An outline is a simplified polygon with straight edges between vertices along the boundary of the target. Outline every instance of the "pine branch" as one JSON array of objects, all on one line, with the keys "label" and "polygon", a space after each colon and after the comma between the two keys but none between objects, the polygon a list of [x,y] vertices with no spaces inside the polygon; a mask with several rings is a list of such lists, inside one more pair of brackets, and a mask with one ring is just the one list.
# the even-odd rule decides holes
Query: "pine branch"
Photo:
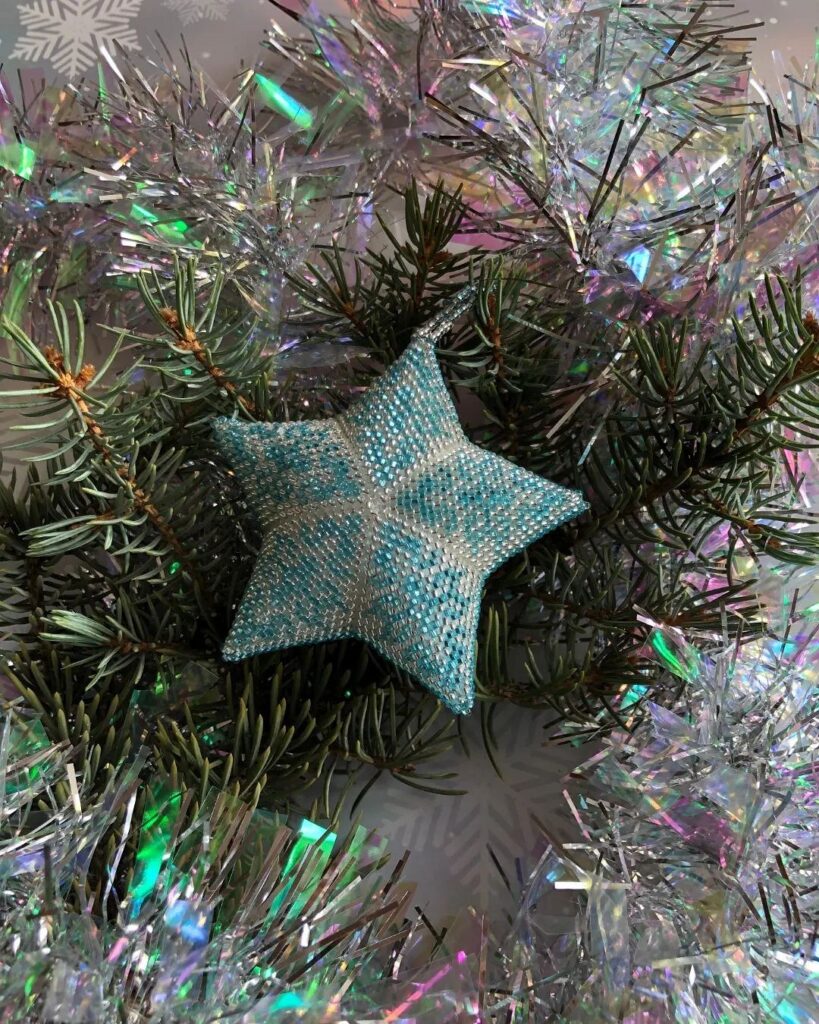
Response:
[{"label": "pine branch", "polygon": [[[667,470],[645,485],[636,488],[627,502],[620,500],[597,512],[591,520],[576,530],[576,543],[593,539],[602,529],[620,535],[620,524],[645,512],[661,524],[667,520],[663,499],[671,498],[677,506],[710,511],[714,518],[732,522],[745,536],[750,549],[758,548],[785,560],[810,561],[819,550],[819,535],[803,533],[787,542],[780,532],[714,492],[735,478],[739,466],[747,465],[737,478],[742,483],[770,475],[765,463],[782,450],[796,450],[813,442],[787,438],[778,426],[788,422],[805,435],[819,427],[819,418],[779,412],[794,391],[819,382],[819,333],[811,328],[814,318],[800,314],[795,291],[783,279],[778,282],[786,313],[776,315],[777,329],[775,334],[752,301],[753,315],[771,357],[768,367],[759,366],[753,345],[735,320],[737,359],[735,371],[718,359],[718,373],[713,387],[697,366],[698,379],[686,381],[682,389],[654,354],[655,341],[644,338],[639,345],[638,380],[650,376],[649,363],[656,363],[654,390],[662,400],[674,435]],[[686,396],[696,384],[721,396],[719,406],[689,411],[690,402]],[[636,389],[622,371],[617,372],[618,381],[636,397]],[[669,337],[660,346],[667,365],[670,360]],[[772,310],[777,308],[771,281],[767,285]],[[724,437],[715,443],[710,438],[721,433]],[[678,367],[683,337],[676,355]]]},{"label": "pine branch", "polygon": [[157,508],[154,497],[139,485],[135,476],[129,469],[127,463],[115,450],[112,442],[95,416],[86,398],[86,390],[97,374],[93,365],[87,364],[76,374],[66,368],[63,357],[54,346],[46,346],[43,353],[50,368],[55,371],[57,386],[48,393],[69,403],[81,420],[85,429],[85,435],[101,458],[103,464],[111,468],[124,486],[135,508],[147,517],[192,577],[202,585],[203,581],[193,561],[165,516]]},{"label": "pine branch", "polygon": [[403,195],[406,241],[401,241],[380,213],[376,213],[380,227],[391,247],[386,251],[367,250],[364,254],[347,253],[335,241],[330,251],[321,253],[323,268],[309,261],[304,275],[290,275],[289,281],[305,308],[317,315],[306,323],[315,338],[335,337],[352,329],[353,341],[366,346],[380,356],[394,359],[405,347],[413,330],[430,317],[448,297],[457,291],[474,255],[473,251],[453,252],[449,247],[461,226],[465,213],[460,190],[449,195],[440,182],[423,203],[417,184],[413,182]]},{"label": "pine branch", "polygon": [[[331,815],[336,794],[387,771],[413,787],[453,792],[449,775],[435,770],[434,760],[454,739],[454,725],[433,700],[362,644],[345,642],[287,651],[232,666],[218,655],[260,541],[235,478],[213,448],[209,425],[216,414],[262,419],[320,415],[345,404],[373,371],[353,364],[327,379],[295,374],[270,386],[276,358],[232,284],[189,263],[175,265],[173,279],[141,276],[140,291],[158,331],[120,332],[102,371],[89,367],[56,306],[54,344],[46,352],[7,328],[26,361],[13,373],[23,414],[60,404],[69,412],[40,425],[52,451],[19,498],[0,492],[1,537],[12,571],[0,576],[0,619],[25,638],[13,669],[19,691],[41,711],[50,736],[79,738],[96,762],[137,738],[195,803],[212,787],[281,808],[318,798]],[[766,314],[753,307],[754,336],[744,322],[720,355],[696,324],[658,322],[645,331],[596,328],[547,283],[530,279],[520,267],[453,250],[463,204],[438,186],[425,201],[416,187],[405,196],[406,240],[356,258],[337,245],[293,285],[301,303],[291,326],[309,334],[302,347],[344,335],[382,364],[399,354],[415,328],[470,277],[477,285],[476,313],[441,344],[440,357],[473,439],[533,471],[586,492],[597,511],[586,523],[550,534],[489,579],[479,645],[478,691],[487,713],[501,699],[586,722],[592,733],[622,719],[622,696],[650,688],[638,607],[693,634],[725,630],[748,638],[763,629],[750,576],[734,579],[734,549],[797,561],[817,554],[809,515],[794,508],[780,473],[783,452],[814,444],[817,331],[800,311],[799,285],[770,288]],[[152,513],[170,528],[202,579],[194,581]],[[203,619],[199,591],[208,597],[209,615]]]},{"label": "pine branch", "polygon": [[197,361],[211,378],[216,386],[225,390],[250,416],[255,416],[257,411],[252,401],[240,393],[238,388],[228,377],[226,373],[212,362],[205,348],[199,340],[193,327],[180,321],[177,312],[169,307],[162,307],[159,311],[163,320],[176,337],[176,345],[180,350],[191,352]]}]

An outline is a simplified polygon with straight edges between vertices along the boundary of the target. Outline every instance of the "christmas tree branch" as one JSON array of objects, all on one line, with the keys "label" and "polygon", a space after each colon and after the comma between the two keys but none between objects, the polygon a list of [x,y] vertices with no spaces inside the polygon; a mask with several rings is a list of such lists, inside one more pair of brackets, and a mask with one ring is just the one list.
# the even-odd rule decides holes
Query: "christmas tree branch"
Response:
[{"label": "christmas tree branch", "polygon": [[159,533],[190,575],[202,585],[203,581],[193,561],[165,516],[159,510],[152,495],[142,488],[122,457],[118,454],[99,421],[94,415],[88,402],[86,390],[96,374],[94,366],[86,363],[78,373],[72,373],[66,366],[62,355],[54,346],[46,346],[43,351],[46,361],[55,373],[57,382],[56,389],[49,388],[49,393],[68,402],[76,412],[85,429],[85,435],[91,443],[104,464],[111,468],[128,493],[135,508],[145,515]]},{"label": "christmas tree branch", "polygon": [[[788,558],[789,551],[775,530],[734,507],[731,502],[715,495],[715,488],[728,483],[738,467],[752,459],[762,462],[780,448],[800,448],[805,442],[786,438],[778,431],[772,435],[768,427],[779,422],[777,410],[796,390],[819,381],[819,331],[812,313],[802,317],[797,307],[796,294],[785,281],[778,282],[788,316],[777,313],[776,335],[752,303],[755,320],[773,357],[768,367],[751,366],[753,349],[736,321],[737,369],[730,369],[718,358],[718,382],[738,389],[740,399],[751,386],[752,394],[742,405],[730,400],[723,404],[718,427],[724,439],[712,445],[709,440],[715,424],[713,411],[707,411],[708,419],[697,420],[698,410],[689,411],[685,395],[680,403],[677,378],[665,376],[665,367],[657,367],[665,388],[663,396],[674,430],[669,469],[650,482],[635,489],[629,502],[616,501],[575,530],[575,540],[579,543],[590,540],[602,530],[620,531],[620,524],[647,511],[658,523],[667,518],[663,500],[670,497],[679,505],[711,510],[715,517],[729,521],[745,533],[750,548],[759,543],[767,552]],[[801,546],[813,550],[812,534],[799,536]],[[776,306],[772,283],[767,282],[772,309]],[[625,373],[618,372],[618,379],[633,392]],[[811,422],[802,422],[801,429],[810,434]],[[660,447],[656,446],[649,457],[655,459]],[[800,560],[806,557],[790,551],[791,556]],[[679,406],[682,414],[678,420],[675,409]],[[761,384],[749,384],[749,378]]]},{"label": "christmas tree branch", "polygon": [[180,320],[177,312],[169,307],[162,307],[159,311],[161,317],[176,339],[176,345],[180,350],[190,352],[211,378],[217,387],[223,389],[253,418],[257,415],[256,407],[250,399],[241,394],[236,384],[230,380],[225,372],[213,363],[205,347],[198,339],[194,328]]}]

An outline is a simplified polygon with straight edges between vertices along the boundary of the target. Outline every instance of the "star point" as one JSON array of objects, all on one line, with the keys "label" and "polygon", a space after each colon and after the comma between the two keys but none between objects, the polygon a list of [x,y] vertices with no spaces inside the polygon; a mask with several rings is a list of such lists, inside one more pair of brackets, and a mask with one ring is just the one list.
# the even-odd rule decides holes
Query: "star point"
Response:
[{"label": "star point", "polygon": [[494,569],[548,531],[579,514],[588,506],[579,493],[562,488],[472,444],[463,432],[436,359],[434,343],[471,301],[471,292],[463,292],[449,309],[417,333],[407,350],[358,402],[334,420],[270,424],[221,419],[215,422],[216,443],[235,470],[263,527],[263,546],[222,653],[234,661],[260,652],[354,636],[362,639],[416,679],[456,713],[467,713],[473,705],[477,628],[484,581]]}]

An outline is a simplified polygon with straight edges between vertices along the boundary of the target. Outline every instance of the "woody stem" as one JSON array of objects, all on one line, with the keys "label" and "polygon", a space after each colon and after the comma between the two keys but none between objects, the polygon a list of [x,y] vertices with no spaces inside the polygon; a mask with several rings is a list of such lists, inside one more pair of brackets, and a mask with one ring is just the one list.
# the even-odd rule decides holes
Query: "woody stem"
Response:
[{"label": "woody stem", "polygon": [[46,357],[58,374],[58,394],[71,403],[84,423],[86,434],[103,461],[112,467],[128,492],[135,507],[147,517],[191,576],[203,585],[197,570],[184,546],[171,526],[156,506],[148,493],[138,485],[136,479],[110,445],[101,426],[94,416],[89,404],[83,394],[83,389],[90,375],[87,367],[77,377],[63,367],[61,358],[52,350],[46,350]]},{"label": "woody stem", "polygon": [[181,322],[175,310],[165,307],[159,311],[165,323],[175,336],[177,346],[191,353],[197,361],[209,375],[217,386],[223,389],[251,415],[255,416],[258,412],[253,402],[240,393],[238,388],[219,367],[212,362],[205,347],[198,338],[194,329],[190,326]]}]

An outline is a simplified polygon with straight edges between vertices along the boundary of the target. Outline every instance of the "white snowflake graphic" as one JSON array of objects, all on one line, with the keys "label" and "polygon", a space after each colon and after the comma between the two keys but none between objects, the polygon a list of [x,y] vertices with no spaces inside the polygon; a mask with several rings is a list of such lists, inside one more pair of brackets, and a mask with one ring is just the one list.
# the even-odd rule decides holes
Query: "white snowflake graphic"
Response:
[{"label": "white snowflake graphic", "polygon": [[139,13],[143,0],[30,0],[17,6],[24,31],[10,57],[28,61],[50,61],[59,73],[73,79],[97,60],[101,45],[112,51],[116,42],[127,49],[140,49],[137,33],[130,23]]},{"label": "white snowflake graphic", "polygon": [[190,25],[202,20],[224,20],[232,4],[232,0],[164,0],[164,6],[177,14],[183,25]]}]

